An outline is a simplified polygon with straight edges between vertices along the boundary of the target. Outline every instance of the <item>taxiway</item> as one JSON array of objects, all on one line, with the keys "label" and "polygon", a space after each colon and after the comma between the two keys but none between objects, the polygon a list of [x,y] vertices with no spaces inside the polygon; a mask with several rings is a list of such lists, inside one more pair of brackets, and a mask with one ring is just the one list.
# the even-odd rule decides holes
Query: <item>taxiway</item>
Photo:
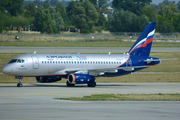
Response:
[{"label": "taxiway", "polygon": [[24,83],[22,88],[17,88],[15,84],[0,84],[0,119],[3,120],[15,119],[32,120],[49,120],[47,119],[58,120],[60,119],[67,120],[71,119],[76,120],[110,120],[125,120],[129,119],[136,120],[150,120],[154,119],[163,120],[179,120],[180,116],[180,102],[170,101],[108,101],[70,101],[53,99],[53,98],[66,97],[80,97],[93,94],[105,94],[112,93],[116,94],[120,93],[124,94],[133,93],[142,93],[146,94],[153,93],[180,93],[180,83],[97,83],[97,86],[94,88],[89,88],[85,85],[77,85],[74,87],[66,87],[65,83],[52,83],[48,84],[36,83]]}]

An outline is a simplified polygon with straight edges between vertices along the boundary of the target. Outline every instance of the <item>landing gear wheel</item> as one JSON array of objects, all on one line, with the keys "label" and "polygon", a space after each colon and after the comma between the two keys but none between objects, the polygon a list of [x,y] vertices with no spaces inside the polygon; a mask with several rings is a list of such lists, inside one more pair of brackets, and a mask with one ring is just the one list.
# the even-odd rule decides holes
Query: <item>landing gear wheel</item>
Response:
[{"label": "landing gear wheel", "polygon": [[90,87],[95,87],[96,86],[96,82],[94,81],[95,82],[91,82],[87,84],[89,88]]},{"label": "landing gear wheel", "polygon": [[20,87],[20,83],[17,83],[17,87]]},{"label": "landing gear wheel", "polygon": [[76,84],[71,84],[67,81],[66,83],[67,87],[74,87],[75,85]]},{"label": "landing gear wheel", "polygon": [[17,87],[22,87],[23,86],[22,81],[22,79],[19,79],[19,82],[17,83]]}]

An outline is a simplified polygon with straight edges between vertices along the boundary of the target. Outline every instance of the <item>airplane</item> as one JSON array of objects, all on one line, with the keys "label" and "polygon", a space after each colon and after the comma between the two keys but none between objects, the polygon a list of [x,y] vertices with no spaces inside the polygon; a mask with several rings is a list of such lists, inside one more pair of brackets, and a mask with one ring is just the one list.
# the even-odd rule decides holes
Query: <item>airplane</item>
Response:
[{"label": "airplane", "polygon": [[150,22],[146,27],[134,44],[127,54],[69,54],[51,54],[37,53],[35,52],[30,54],[26,54],[20,55],[15,57],[6,64],[2,69],[2,73],[9,75],[14,76],[20,80],[17,84],[17,88],[23,86],[22,81],[22,77],[35,77],[36,81],[42,83],[47,83],[59,81],[63,78],[67,79],[66,85],[69,87],[73,87],[76,84],[87,84],[88,87],[95,87],[96,83],[95,81],[96,77],[112,77],[124,75],[133,73],[133,72],[141,70],[155,65],[160,63],[161,59],[149,56],[150,54],[153,37],[155,32],[156,22]]}]

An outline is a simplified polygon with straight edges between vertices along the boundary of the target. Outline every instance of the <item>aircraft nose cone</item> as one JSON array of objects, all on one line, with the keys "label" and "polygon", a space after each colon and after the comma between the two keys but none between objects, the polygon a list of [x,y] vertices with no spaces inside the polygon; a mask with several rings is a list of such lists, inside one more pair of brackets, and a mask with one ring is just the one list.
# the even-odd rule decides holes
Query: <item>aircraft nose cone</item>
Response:
[{"label": "aircraft nose cone", "polygon": [[10,73],[10,69],[7,67],[3,67],[1,71],[3,72],[1,73],[8,74]]}]

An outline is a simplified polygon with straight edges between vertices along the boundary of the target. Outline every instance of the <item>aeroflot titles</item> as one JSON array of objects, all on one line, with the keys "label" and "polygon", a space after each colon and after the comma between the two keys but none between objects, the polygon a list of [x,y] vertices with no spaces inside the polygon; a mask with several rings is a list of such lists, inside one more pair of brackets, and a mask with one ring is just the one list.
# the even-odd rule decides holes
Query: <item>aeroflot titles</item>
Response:
[{"label": "aeroflot titles", "polygon": [[46,56],[46,58],[72,58],[72,56]]},{"label": "aeroflot titles", "polygon": [[[72,58],[72,56],[46,56],[46,58]],[[86,56],[76,56],[76,60],[87,60]]]}]

